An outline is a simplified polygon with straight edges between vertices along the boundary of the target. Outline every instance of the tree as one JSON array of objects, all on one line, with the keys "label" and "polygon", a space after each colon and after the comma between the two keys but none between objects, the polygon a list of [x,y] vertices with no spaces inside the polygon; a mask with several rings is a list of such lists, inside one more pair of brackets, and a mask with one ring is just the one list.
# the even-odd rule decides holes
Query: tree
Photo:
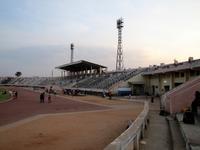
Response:
[{"label": "tree", "polygon": [[22,73],[18,71],[18,72],[15,73],[16,78],[17,77],[19,77],[23,74]]}]

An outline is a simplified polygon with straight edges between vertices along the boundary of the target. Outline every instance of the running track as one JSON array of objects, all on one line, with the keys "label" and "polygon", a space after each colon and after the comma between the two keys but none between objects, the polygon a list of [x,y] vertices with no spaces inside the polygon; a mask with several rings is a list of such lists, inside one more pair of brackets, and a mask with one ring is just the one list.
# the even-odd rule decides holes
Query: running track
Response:
[{"label": "running track", "polygon": [[32,116],[34,116],[38,114],[57,113],[70,112],[84,111],[95,110],[99,110],[108,108],[109,107],[99,106],[94,104],[90,104],[82,102],[75,101],[64,98],[52,96],[52,103],[47,103],[47,99],[45,97],[45,103],[39,103],[39,93],[21,88],[11,88],[18,91],[18,98],[4,103],[0,103],[0,126],[4,125]]}]

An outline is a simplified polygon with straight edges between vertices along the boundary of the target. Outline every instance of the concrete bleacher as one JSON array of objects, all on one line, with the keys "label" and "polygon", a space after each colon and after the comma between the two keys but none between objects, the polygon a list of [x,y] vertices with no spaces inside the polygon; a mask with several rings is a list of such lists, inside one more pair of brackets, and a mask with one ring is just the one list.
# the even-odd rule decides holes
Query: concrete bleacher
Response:
[{"label": "concrete bleacher", "polygon": [[71,88],[94,89],[98,91],[99,90],[107,90],[115,84],[122,81],[125,81],[143,71],[143,69],[129,69],[131,70],[126,70],[115,72],[109,72],[98,75],[86,76],[79,77],[75,76],[59,77],[20,77],[14,78],[7,83],[7,84],[14,85],[21,85],[36,86],[40,86],[55,85],[59,86],[63,88]]},{"label": "concrete bleacher", "polygon": [[36,86],[41,84],[41,81],[42,83],[45,79],[46,80],[48,79],[45,77],[17,77],[19,78],[14,78],[7,83],[7,84],[16,85],[31,85]]},{"label": "concrete bleacher", "polygon": [[183,123],[183,113],[179,113],[176,115],[177,121],[178,119],[179,126],[181,130],[183,136],[186,144],[186,149],[189,150],[199,150],[200,148],[200,120],[199,122],[200,114],[195,120],[195,124],[187,124]]},{"label": "concrete bleacher", "polygon": [[74,87],[81,88],[86,88],[103,89],[108,89],[114,84],[121,81],[125,81],[132,77],[132,76],[136,75],[144,70],[142,69],[130,69],[132,70],[128,70],[119,72],[115,72],[109,73],[102,75],[98,76],[94,76],[81,81],[74,85]]},{"label": "concrete bleacher", "polygon": [[6,84],[12,80],[14,78],[12,77],[0,77],[0,84]]},{"label": "concrete bleacher", "polygon": [[168,123],[170,135],[171,147],[175,150],[184,150],[186,149],[185,142],[181,133],[181,131],[177,120],[169,116],[167,117],[166,118],[166,119]]}]

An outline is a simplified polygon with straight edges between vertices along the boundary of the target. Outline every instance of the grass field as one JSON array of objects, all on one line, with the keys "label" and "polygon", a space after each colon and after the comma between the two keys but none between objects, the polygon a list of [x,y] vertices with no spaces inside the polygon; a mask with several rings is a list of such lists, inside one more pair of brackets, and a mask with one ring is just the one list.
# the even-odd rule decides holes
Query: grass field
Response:
[{"label": "grass field", "polygon": [[8,91],[2,88],[0,88],[0,102],[6,100],[10,98],[10,95]]}]

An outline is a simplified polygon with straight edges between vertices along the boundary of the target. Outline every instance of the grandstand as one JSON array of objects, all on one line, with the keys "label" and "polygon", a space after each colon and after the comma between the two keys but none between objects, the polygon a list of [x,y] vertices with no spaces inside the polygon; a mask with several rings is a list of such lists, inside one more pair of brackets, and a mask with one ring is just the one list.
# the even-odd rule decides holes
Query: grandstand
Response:
[{"label": "grandstand", "polygon": [[10,82],[15,78],[11,77],[0,77],[0,84],[6,84]]},{"label": "grandstand", "polygon": [[0,83],[5,84],[29,86],[41,86],[43,87],[51,85],[55,85],[60,87],[64,89],[89,89],[94,91],[111,90],[115,93],[117,93],[117,89],[123,87],[131,87],[133,95],[142,95],[146,94],[151,95],[161,95],[166,92],[190,80],[195,78],[200,75],[200,59],[194,60],[190,58],[188,61],[178,63],[178,62],[171,64],[164,64],[151,66],[146,68],[142,68],[132,69],[120,71],[107,71],[107,67],[101,65],[86,61],[82,60],[62,65],[55,68],[67,73],[59,77],[16,77],[18,78],[4,77],[0,78]]},{"label": "grandstand", "polygon": [[[104,92],[102,91],[108,92],[108,90],[114,91],[112,92],[117,94],[117,90],[121,88],[128,87],[132,89],[132,95],[144,95],[146,94],[156,96],[162,96],[161,106],[165,109],[165,111],[171,114],[175,114],[181,112],[184,108],[189,107],[194,98],[194,92],[200,90],[200,59],[194,60],[189,59],[188,61],[180,62],[181,63],[175,62],[171,64],[164,64],[151,66],[144,68],[131,69],[120,71],[107,71],[107,68],[105,66],[89,62],[83,60],[67,64],[62,65],[56,68],[66,72],[59,77],[0,77],[0,83],[5,85],[29,86],[33,87],[37,86],[42,87],[56,86],[62,89],[71,90],[73,91],[74,89],[80,91],[87,92],[87,94],[97,94]],[[199,115],[196,122],[199,124],[200,122]]]}]

